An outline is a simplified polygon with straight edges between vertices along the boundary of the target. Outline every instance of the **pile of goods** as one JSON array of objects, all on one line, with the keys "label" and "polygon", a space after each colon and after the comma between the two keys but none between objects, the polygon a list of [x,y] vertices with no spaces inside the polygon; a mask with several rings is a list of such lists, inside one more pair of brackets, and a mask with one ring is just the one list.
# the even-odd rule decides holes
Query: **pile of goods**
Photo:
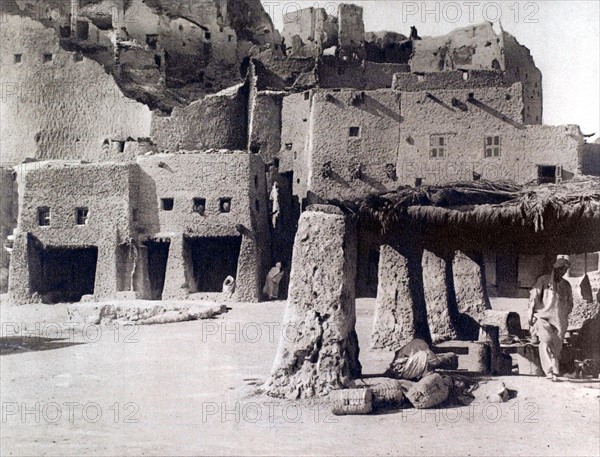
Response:
[{"label": "pile of goods", "polygon": [[[458,368],[458,356],[453,353],[435,354],[423,340],[416,339],[397,351],[393,360],[383,377],[368,377],[354,381],[351,388],[332,392],[329,398],[333,405],[332,412],[337,415],[360,414],[369,414],[376,411],[409,408],[423,409],[456,405],[460,406],[470,404],[474,399],[473,391],[479,387],[478,382],[471,377],[451,372]],[[496,383],[487,401],[506,401],[514,395],[501,383]]]}]

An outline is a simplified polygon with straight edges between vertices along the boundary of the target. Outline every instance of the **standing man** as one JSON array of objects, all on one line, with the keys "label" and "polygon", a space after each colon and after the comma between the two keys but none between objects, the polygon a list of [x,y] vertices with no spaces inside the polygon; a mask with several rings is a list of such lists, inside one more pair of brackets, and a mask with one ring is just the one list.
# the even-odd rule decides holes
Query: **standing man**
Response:
[{"label": "standing man", "polygon": [[283,277],[284,273],[281,262],[277,262],[275,266],[269,272],[266,278],[265,285],[263,289],[263,293],[271,300],[277,300],[279,296],[279,285]]},{"label": "standing man", "polygon": [[552,273],[539,278],[531,291],[528,315],[528,322],[532,336],[537,335],[539,339],[539,354],[542,366],[547,378],[556,381],[559,374],[559,360],[564,337],[568,327],[568,317],[573,308],[573,299],[571,286],[563,277],[571,265],[567,259],[559,257],[554,264]]}]

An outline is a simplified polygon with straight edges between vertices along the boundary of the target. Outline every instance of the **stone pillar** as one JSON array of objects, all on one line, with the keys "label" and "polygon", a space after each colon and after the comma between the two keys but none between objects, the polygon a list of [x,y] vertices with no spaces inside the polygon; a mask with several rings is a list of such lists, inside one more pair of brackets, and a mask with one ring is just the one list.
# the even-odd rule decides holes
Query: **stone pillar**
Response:
[{"label": "stone pillar", "polygon": [[21,232],[15,235],[9,268],[8,299],[8,303],[19,305],[42,301],[39,296],[34,296],[35,287],[35,283],[42,278],[42,274],[39,256],[39,249],[35,246],[36,241],[30,234]]},{"label": "stone pillar", "polygon": [[259,260],[258,247],[253,233],[249,232],[243,234],[238,262],[235,295],[234,294],[235,301],[242,302],[258,302],[260,298],[259,283],[265,279],[260,279],[262,269]]},{"label": "stone pillar", "polygon": [[356,252],[356,233],[353,226],[347,222],[339,209],[331,206],[315,205],[302,214],[295,240],[293,255],[289,293],[284,323],[284,330],[270,380],[265,384],[266,392],[272,396],[291,399],[304,398],[326,394],[333,390],[349,387],[352,380],[360,376],[361,368],[358,356],[359,349],[355,326],[355,298],[354,291]]},{"label": "stone pillar", "polygon": [[137,293],[139,298],[148,300],[151,299],[151,288],[149,278],[148,253],[148,248],[140,242],[136,247],[137,249],[137,260],[135,265],[134,278],[134,289]]},{"label": "stone pillar", "polygon": [[475,254],[467,254],[460,251],[456,251],[453,261],[453,273],[454,291],[459,315],[458,330],[460,339],[466,339],[477,340],[479,332],[479,322],[485,317],[485,310],[491,309],[489,298],[486,291],[485,278],[483,267],[483,262],[480,256]]},{"label": "stone pillar", "polygon": [[98,245],[98,252],[94,288],[94,298],[96,299],[115,298],[118,290],[118,280],[117,249],[116,238],[113,238],[114,243],[103,243]]},{"label": "stone pillar", "polygon": [[425,250],[423,254],[422,263],[424,295],[426,305],[428,325],[432,341],[435,344],[449,340],[456,339],[457,335],[453,321],[455,317],[451,307],[450,290],[452,286],[452,274],[451,263],[444,258],[437,255],[431,251]]},{"label": "stone pillar", "polygon": [[172,299],[179,300],[183,300],[188,298],[190,290],[193,286],[193,270],[190,250],[186,248],[186,242],[183,234],[177,234],[170,237],[169,253],[167,262],[164,287],[162,295],[162,300]]},{"label": "stone pillar", "polygon": [[372,349],[382,349],[397,350],[415,338],[427,338],[425,312],[422,297],[422,282],[420,264],[420,259],[417,253],[402,253],[395,247],[386,244],[380,248],[379,279],[376,307],[372,337]]}]

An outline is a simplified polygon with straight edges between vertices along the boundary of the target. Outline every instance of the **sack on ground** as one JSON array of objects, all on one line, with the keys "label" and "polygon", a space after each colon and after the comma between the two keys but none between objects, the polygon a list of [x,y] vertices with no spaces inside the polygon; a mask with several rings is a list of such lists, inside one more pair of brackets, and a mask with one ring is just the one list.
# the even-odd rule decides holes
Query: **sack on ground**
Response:
[{"label": "sack on ground", "polygon": [[370,389],[366,388],[361,388],[359,389],[350,389],[336,390],[329,393],[329,398],[332,403],[332,414],[337,415],[368,414],[372,412],[372,394]]},{"label": "sack on ground", "polygon": [[438,405],[443,402],[448,398],[449,388],[440,374],[436,373],[430,373],[412,387],[406,394],[407,398],[415,408],[420,409],[430,408]]},{"label": "sack on ground", "polygon": [[372,401],[373,409],[393,408],[401,406],[405,399],[403,384],[401,380],[380,377],[375,378],[367,378],[354,381],[353,387],[358,388],[368,388],[372,394]]}]

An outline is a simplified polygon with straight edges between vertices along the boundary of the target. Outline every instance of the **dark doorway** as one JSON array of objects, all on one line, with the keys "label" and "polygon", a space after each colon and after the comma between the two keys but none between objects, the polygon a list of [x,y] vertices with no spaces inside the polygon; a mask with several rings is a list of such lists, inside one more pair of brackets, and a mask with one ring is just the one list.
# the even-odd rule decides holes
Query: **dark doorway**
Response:
[{"label": "dark doorway", "polygon": [[517,297],[518,281],[518,256],[510,254],[498,254],[496,261],[496,273],[498,293],[499,297]]},{"label": "dark doorway", "polygon": [[538,184],[549,184],[556,183],[557,179],[557,166],[546,166],[538,165]]},{"label": "dark doorway", "polygon": [[66,302],[75,302],[80,301],[83,295],[94,294],[95,279],[98,251],[97,247],[88,247],[86,248],[47,248],[40,251],[41,280],[37,284],[36,291],[42,296],[42,302],[48,304]]},{"label": "dark doorway", "polygon": [[368,259],[367,272],[365,296],[373,298],[377,296],[378,280],[378,275],[380,254],[378,248],[370,248],[368,254]]},{"label": "dark doorway", "polygon": [[165,282],[166,270],[169,252],[170,242],[164,242],[150,241],[145,243],[147,247],[148,255],[148,274],[150,285],[150,300],[161,300]]},{"label": "dark doorway", "polygon": [[221,292],[223,283],[227,276],[237,277],[237,268],[241,245],[241,236],[239,237],[214,237],[192,238],[188,241],[192,252],[193,272],[198,292]]}]

